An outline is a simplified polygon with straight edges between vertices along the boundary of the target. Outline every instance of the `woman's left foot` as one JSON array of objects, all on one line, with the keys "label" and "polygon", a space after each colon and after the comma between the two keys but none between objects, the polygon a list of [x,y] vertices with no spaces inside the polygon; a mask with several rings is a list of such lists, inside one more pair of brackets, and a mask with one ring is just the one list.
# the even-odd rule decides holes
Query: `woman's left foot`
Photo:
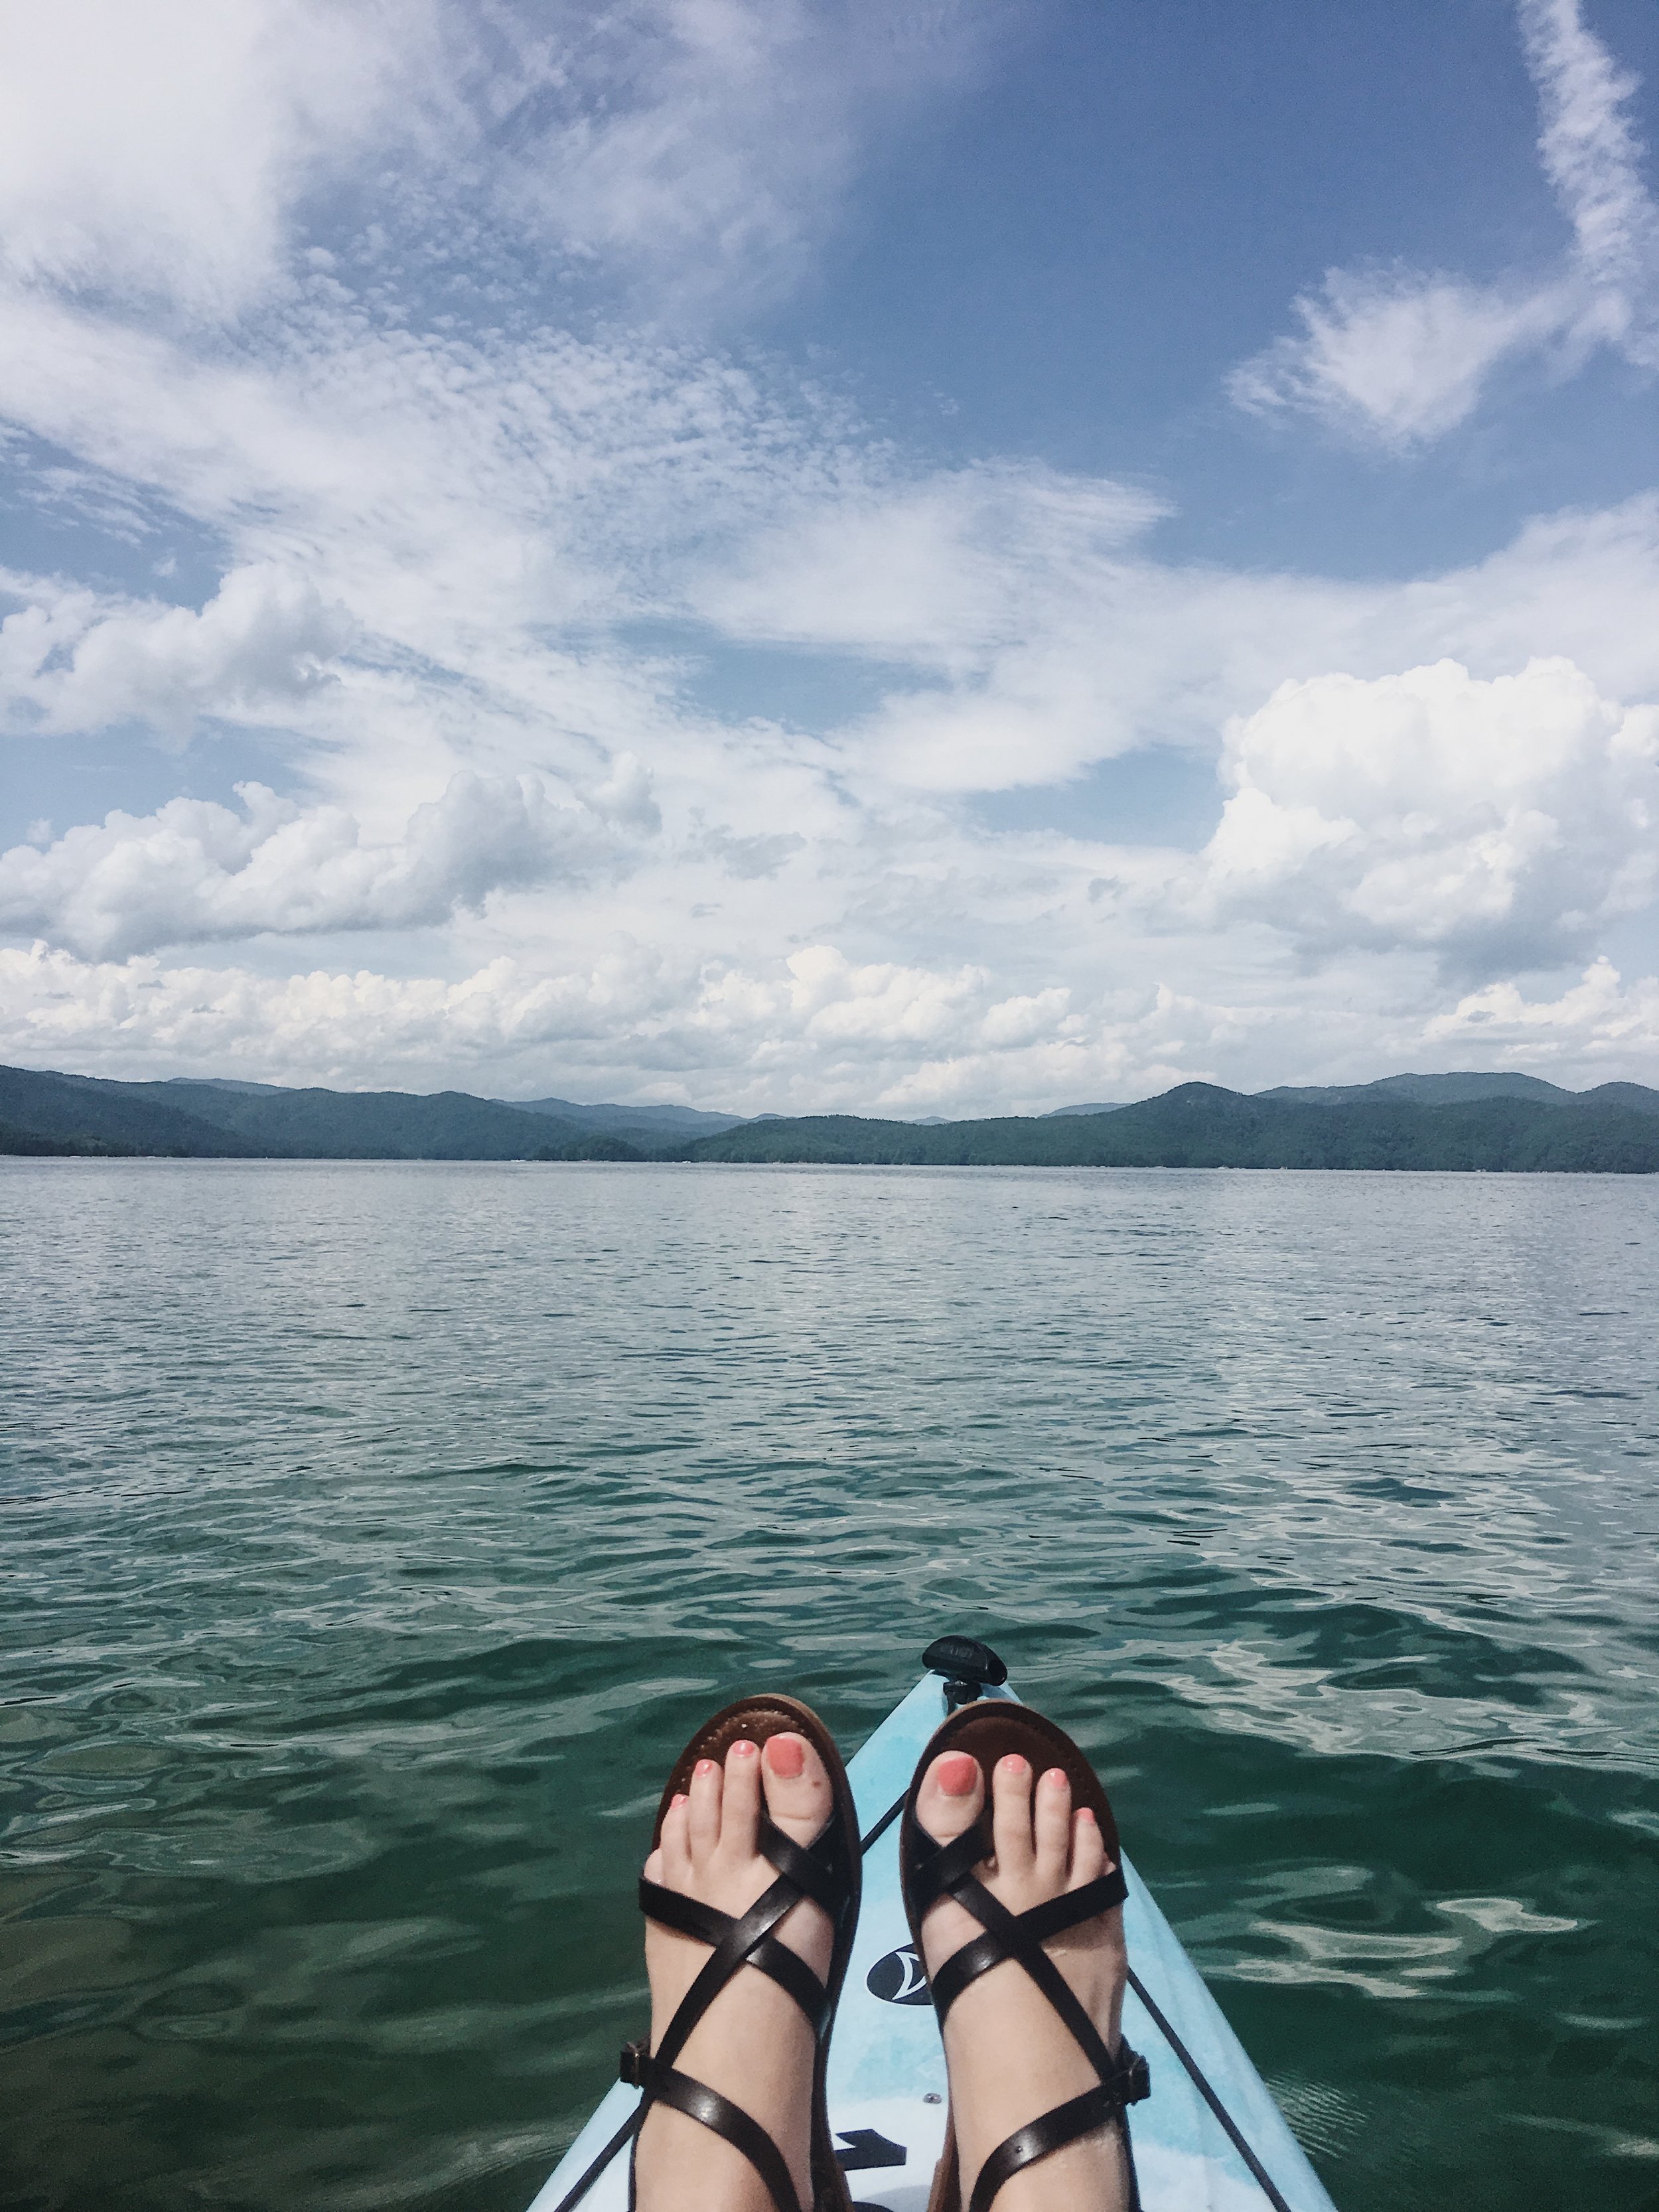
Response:
[{"label": "woman's left foot", "polygon": [[[1096,2086],[1098,2076],[1058,2013],[1018,1963],[1010,1958],[968,1985],[951,2005],[942,2027],[964,2206],[985,2160],[1006,2136]],[[975,1869],[980,1881],[1016,1916],[1096,1881],[1112,1867],[1101,1830],[1087,1807],[1073,1810],[1071,1782],[1060,1766],[1036,1775],[1026,1758],[1000,1758],[992,1772],[990,1822],[994,1856]],[[1129,2201],[1129,2171],[1120,2130],[1107,2125],[1011,2177],[996,2194],[995,2212],[1120,2212]],[[1049,1939],[1043,1946],[1111,2051],[1118,2050],[1127,1962],[1119,1906]],[[933,1759],[915,1801],[917,1823],[936,1842],[947,1843],[972,1828],[984,1809],[985,1789],[980,1763],[964,1751],[949,1749]],[[984,1933],[983,1924],[953,1899],[945,1896],[931,1905],[921,1923],[921,1944],[930,1979],[955,1952]]]},{"label": "woman's left foot", "polygon": [[[744,1914],[778,1877],[757,1842],[763,1807],[778,1828],[802,1846],[814,1843],[835,1812],[832,1786],[816,1748],[799,1733],[770,1735],[763,1750],[746,1738],[732,1743],[722,1765],[703,1759],[663,1819],[659,1844],[646,1863],[646,1878],[733,1916]],[[737,2103],[773,2139],[788,2166],[800,2206],[811,2207],[810,2135],[815,2052],[813,2031],[796,2002],[765,1973],[744,1967],[719,1993],[673,2062],[675,2068]],[[641,2130],[635,2157],[638,2212],[776,2212],[764,2182],[744,2155],[711,2130],[666,2106],[655,2104]],[[645,1949],[652,1998],[653,2052],[710,1954],[707,1946],[647,1919]],[[774,1931],[823,1981],[830,1967],[834,1934],[827,1914],[805,1900],[793,1907]]]}]

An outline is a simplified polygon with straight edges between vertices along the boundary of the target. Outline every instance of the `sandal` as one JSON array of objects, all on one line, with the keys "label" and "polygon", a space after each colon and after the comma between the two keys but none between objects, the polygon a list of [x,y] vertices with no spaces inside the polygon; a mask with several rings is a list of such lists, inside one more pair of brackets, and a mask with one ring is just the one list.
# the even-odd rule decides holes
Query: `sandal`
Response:
[{"label": "sandal", "polygon": [[[682,1753],[663,1792],[652,1838],[656,1849],[672,1798],[685,1790],[696,1762],[706,1758],[722,1763],[732,1742],[745,1737],[762,1749],[770,1737],[791,1730],[808,1739],[830,1777],[835,1803],[826,1826],[810,1846],[799,1846],[761,1812],[757,1848],[777,1870],[777,1878],[739,1918],[642,1877],[639,1883],[640,1906],[648,1917],[710,1947],[709,1956],[675,2013],[654,2054],[643,2040],[623,2047],[619,2076],[643,2094],[631,2127],[635,2143],[652,2104],[662,2102],[711,2130],[742,2154],[763,2179],[779,2212],[851,2212],[851,2199],[836,2154],[828,2115],[825,2080],[830,2033],[850,1954],[860,1897],[861,1860],[853,1797],[841,1757],[830,1735],[810,1709],[791,1698],[767,1693],[730,1705],[702,1725]],[[797,2002],[812,2027],[815,2041],[811,2141],[811,2204],[799,2207],[787,2162],[769,2134],[731,2099],[676,2069],[674,2061],[711,2003],[746,1965],[767,1974]],[[776,1939],[772,1930],[802,1899],[811,1899],[829,1914],[834,1931],[830,1974],[823,1983],[797,1953]],[[629,2212],[635,2204],[635,2169],[630,2154]]]},{"label": "sandal", "polygon": [[[969,1941],[941,1966],[930,1987],[941,2030],[952,2002],[970,1983],[1007,1960],[1017,1960],[1052,2005],[1095,2070],[1098,2085],[1016,2130],[985,2158],[965,2212],[987,2212],[1006,2181],[1024,2168],[1109,2123],[1122,2135],[1131,2212],[1140,2207],[1126,2107],[1151,2094],[1147,2063],[1121,2039],[1114,2054],[1042,1943],[1123,1903],[1127,1887],[1120,1865],[1079,1888],[1015,1916],[976,1877],[975,1866],[993,1856],[990,1816],[992,1770],[1001,1758],[1015,1753],[1030,1762],[1035,1776],[1054,1765],[1064,1769],[1071,1784],[1073,1809],[1090,1808],[1099,1825],[1109,1856],[1119,1860],[1118,1833],[1106,1793],[1082,1752],[1060,1728],[1019,1703],[998,1698],[963,1705],[945,1720],[921,1756],[905,1805],[898,1849],[906,1915],[918,1958],[923,1957],[921,1924],[928,1908],[946,1894],[979,1920],[987,1932]],[[923,1778],[935,1759],[946,1751],[965,1752],[977,1760],[985,1781],[985,1807],[972,1829],[941,1845],[920,1826],[915,1809]],[[927,2212],[958,2212],[962,2203],[957,2134],[948,2114],[945,2144]]]}]

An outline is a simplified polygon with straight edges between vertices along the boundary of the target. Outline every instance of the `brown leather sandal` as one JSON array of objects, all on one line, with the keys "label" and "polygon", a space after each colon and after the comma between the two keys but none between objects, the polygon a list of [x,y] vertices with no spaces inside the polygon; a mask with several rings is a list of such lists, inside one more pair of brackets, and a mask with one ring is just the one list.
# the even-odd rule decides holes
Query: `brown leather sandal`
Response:
[{"label": "brown leather sandal", "polygon": [[[1097,2086],[1018,2130],[986,2157],[965,2212],[988,2212],[1000,2190],[1012,2175],[1081,2137],[1110,2124],[1121,2134],[1127,2168],[1129,2212],[1139,2212],[1139,2200],[1126,2107],[1151,2094],[1147,2063],[1121,2039],[1112,2052],[1042,1943],[1123,1903],[1127,1887],[1120,1866],[1081,1887],[1018,1915],[1011,1913],[980,1881],[975,1869],[993,1855],[990,1816],[992,1770],[1001,1758],[1014,1753],[1029,1761],[1035,1775],[1058,1765],[1071,1782],[1073,1807],[1092,1811],[1114,1862],[1120,1856],[1116,1825],[1105,1791],[1079,1747],[1057,1726],[1018,1702],[998,1699],[964,1705],[945,1720],[921,1754],[904,1808],[898,1850],[906,1914],[918,1958],[922,1957],[921,1922],[932,1904],[947,1894],[980,1920],[986,1932],[957,1951],[932,1978],[931,1991],[941,2029],[952,2002],[970,1983],[1006,1960],[1016,1960],[1048,2000],[1097,2072]],[[942,1845],[920,1826],[915,1808],[923,1778],[941,1753],[967,1752],[981,1766],[985,1784],[985,1807],[973,1829]],[[945,2146],[935,2178],[927,2212],[961,2212],[960,2165],[955,2128],[947,2113]]]},{"label": "brown leather sandal", "polygon": [[[641,1877],[639,1902],[648,1917],[709,1946],[711,1952],[653,2052],[641,2041],[623,2047],[620,2077],[644,2093],[632,2124],[635,2142],[652,2104],[663,2103],[705,2125],[739,2151],[761,2176],[779,2212],[850,2212],[850,2199],[829,2123],[825,2082],[830,2033],[853,1944],[860,1894],[861,1856],[853,1797],[838,1749],[815,1713],[794,1699],[769,1693],[733,1703],[704,1723],[682,1753],[665,1789],[652,1835],[655,1850],[672,1798],[688,1789],[692,1770],[705,1757],[722,1763],[732,1743],[744,1737],[763,1748],[771,1735],[799,1733],[817,1749],[830,1780],[835,1802],[826,1826],[811,1846],[797,1845],[762,1810],[757,1847],[777,1870],[777,1878],[744,1914],[737,1917]],[[733,2100],[677,2070],[674,2061],[711,2003],[744,1966],[765,1973],[793,1998],[811,2024],[815,2039],[811,2140],[811,2203],[799,2207],[787,2162],[769,2134]],[[832,1920],[834,1940],[829,1976],[823,1983],[801,1958],[771,1932],[803,1898],[815,1900]],[[635,2176],[630,2155],[629,2207],[635,2204]]]}]

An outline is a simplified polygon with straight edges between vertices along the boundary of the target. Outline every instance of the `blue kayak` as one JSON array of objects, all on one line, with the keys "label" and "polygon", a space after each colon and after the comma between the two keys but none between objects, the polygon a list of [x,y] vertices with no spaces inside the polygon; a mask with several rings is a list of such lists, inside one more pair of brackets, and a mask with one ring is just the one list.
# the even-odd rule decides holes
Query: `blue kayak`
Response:
[{"label": "blue kayak", "polygon": [[[857,1937],[831,2040],[828,2076],[830,2113],[855,2204],[887,2212],[924,2212],[944,2137],[945,2077],[943,2054],[925,1981],[911,1946],[899,1888],[896,1819],[921,1753],[947,1712],[945,1682],[930,1674],[913,1689],[851,1760],[848,1770],[865,1844],[863,1895]],[[1122,2016],[1125,2036],[1150,2062],[1152,2097],[1132,2108],[1131,2128],[1143,2204],[1152,2212],[1333,2212],[1331,2203],[1261,2079],[1126,1856],[1125,1928],[1132,1979]],[[529,2209],[533,2212],[626,2212],[629,2124],[640,2093],[620,2084],[611,2088]],[[1010,1689],[981,1688],[980,1695],[1012,1696]]]}]

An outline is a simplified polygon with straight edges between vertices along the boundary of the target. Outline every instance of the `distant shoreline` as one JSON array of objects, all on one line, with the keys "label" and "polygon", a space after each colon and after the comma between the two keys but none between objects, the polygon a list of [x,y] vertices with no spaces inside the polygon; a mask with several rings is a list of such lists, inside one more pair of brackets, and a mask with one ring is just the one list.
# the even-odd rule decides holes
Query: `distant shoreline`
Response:
[{"label": "distant shoreline", "polygon": [[129,1082],[0,1067],[0,1155],[41,1157],[356,1160],[665,1162],[776,1164],[1495,1173],[1644,1174],[1659,1172],[1659,1091],[1619,1082],[1576,1094],[1527,1076],[1464,1074],[1390,1077],[1368,1085],[1243,1094],[1194,1082],[1135,1104],[954,1121],[909,1122],[842,1115],[750,1120],[681,1108],[584,1107],[564,1099],[512,1103],[459,1093],[350,1092],[203,1081]]}]

